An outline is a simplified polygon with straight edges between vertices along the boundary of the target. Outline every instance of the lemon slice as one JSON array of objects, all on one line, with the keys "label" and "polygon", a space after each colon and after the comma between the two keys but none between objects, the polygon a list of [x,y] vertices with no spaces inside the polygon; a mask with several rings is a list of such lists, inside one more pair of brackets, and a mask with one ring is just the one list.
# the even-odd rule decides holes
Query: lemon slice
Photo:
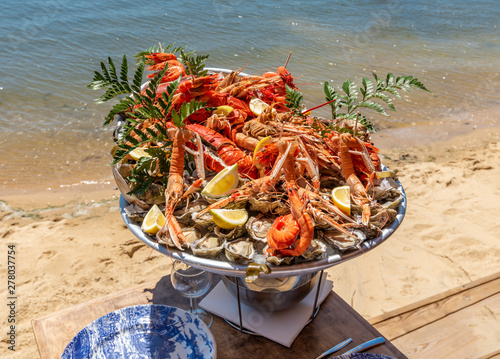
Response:
[{"label": "lemon slice", "polygon": [[256,162],[256,156],[259,150],[263,148],[267,145],[272,143],[272,138],[271,136],[267,136],[260,140],[254,150],[253,159],[253,161],[255,165],[259,170],[262,166],[261,164]]},{"label": "lemon slice", "polygon": [[164,225],[166,220],[165,217],[157,205],[153,205],[146,215],[141,226],[143,231],[149,234],[156,234]]},{"label": "lemon slice", "polygon": [[238,226],[242,226],[247,222],[248,218],[248,214],[246,210],[242,209],[214,209],[209,211],[212,215],[212,218],[215,224],[221,228],[230,230]]},{"label": "lemon slice", "polygon": [[350,190],[349,186],[343,186],[341,187],[337,187],[332,190],[332,199],[335,205],[343,212],[348,215],[350,215],[351,211],[350,204]]},{"label": "lemon slice", "polygon": [[218,107],[217,108],[217,109],[213,111],[213,114],[222,115],[226,116],[226,117],[230,115],[233,110],[234,110],[233,107],[227,105],[223,105]]},{"label": "lemon slice", "polygon": [[203,190],[202,194],[212,198],[222,197],[225,193],[237,187],[239,181],[238,168],[238,163],[234,164],[234,165],[227,167],[216,175],[206,186]]},{"label": "lemon slice", "polygon": [[[250,100],[249,105],[250,109],[256,116],[260,115],[263,111],[269,107],[269,105],[261,99],[255,97]],[[274,108],[273,111],[275,111]]]},{"label": "lemon slice", "polygon": [[392,171],[390,170],[385,170],[387,171],[383,171],[375,172],[377,178],[378,178],[395,177],[397,172],[397,170]]},{"label": "lemon slice", "polygon": [[145,148],[138,147],[129,153],[129,154],[133,159],[137,161],[142,157],[151,157],[145,150]]}]

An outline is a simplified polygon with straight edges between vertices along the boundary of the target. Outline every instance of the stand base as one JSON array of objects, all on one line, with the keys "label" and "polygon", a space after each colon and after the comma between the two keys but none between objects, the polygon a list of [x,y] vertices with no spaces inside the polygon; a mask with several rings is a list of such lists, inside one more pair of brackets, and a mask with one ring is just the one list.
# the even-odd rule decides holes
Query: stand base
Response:
[{"label": "stand base", "polygon": [[[243,327],[242,318],[241,306],[240,289],[240,279],[236,276],[236,283],[238,307],[239,321],[239,325],[232,322],[226,319],[224,319],[230,326],[246,334],[261,336],[254,332]],[[305,325],[307,325],[313,321],[320,309],[320,305],[317,304],[321,287],[322,279],[324,272],[323,269],[320,274],[314,301],[313,310],[311,316],[309,320]]]}]

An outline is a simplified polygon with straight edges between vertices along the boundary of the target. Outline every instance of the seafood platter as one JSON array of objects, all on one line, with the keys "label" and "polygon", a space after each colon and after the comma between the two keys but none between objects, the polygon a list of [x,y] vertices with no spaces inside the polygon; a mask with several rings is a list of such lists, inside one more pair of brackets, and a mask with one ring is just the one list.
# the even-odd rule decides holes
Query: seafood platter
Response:
[{"label": "seafood platter", "polygon": [[[367,252],[386,240],[398,228],[405,214],[406,200],[404,190],[395,173],[381,165],[377,149],[371,141],[372,125],[360,110],[374,110],[385,114],[382,103],[394,108],[390,94],[399,97],[398,91],[425,87],[411,76],[364,79],[359,92],[349,80],[338,91],[325,81],[325,103],[307,108],[292,75],[285,66],[259,74],[245,74],[241,69],[229,70],[204,67],[205,56],[184,53],[182,48],[162,48],[138,54],[137,68],[131,82],[127,79],[128,65],[124,56],[119,72],[110,58],[95,75],[90,87],[97,89],[108,87],[100,102],[122,95],[107,117],[105,124],[116,123],[112,171],[122,195],[120,202],[121,214],[129,229],[141,240],[163,254],[215,273],[233,277],[244,277],[249,283],[259,277],[286,277],[317,272]],[[315,117],[315,109],[328,105],[332,111],[332,118]],[[144,83],[143,72],[150,70],[148,82]]]}]

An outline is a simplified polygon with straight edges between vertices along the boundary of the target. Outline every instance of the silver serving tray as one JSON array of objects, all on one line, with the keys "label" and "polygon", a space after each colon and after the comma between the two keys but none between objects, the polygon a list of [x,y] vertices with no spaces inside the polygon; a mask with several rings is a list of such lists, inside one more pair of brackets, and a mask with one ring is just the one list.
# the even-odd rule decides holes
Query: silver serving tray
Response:
[{"label": "silver serving tray", "polygon": [[[279,266],[268,264],[271,269],[271,274],[265,274],[261,273],[261,277],[286,277],[312,273],[329,268],[357,257],[373,249],[388,239],[396,230],[402,222],[405,215],[407,203],[405,192],[400,182],[398,182],[403,198],[397,209],[397,215],[395,220],[389,225],[382,230],[379,236],[373,239],[364,241],[361,245],[361,250],[358,249],[344,252],[340,252],[329,245],[325,256],[315,260],[288,265],[284,264]],[[129,204],[122,195],[120,198],[120,212],[125,223],[135,236],[152,248],[165,255],[177,260],[180,260],[195,267],[217,274],[236,277],[245,277],[246,265],[234,263],[227,260],[202,258],[180,250],[157,243],[156,239],[144,233],[141,229],[140,225],[128,217],[124,210]]]},{"label": "silver serving tray", "polygon": [[[326,253],[320,259],[299,263],[279,266],[268,264],[271,269],[271,273],[267,274],[261,273],[260,277],[287,277],[312,273],[320,271],[357,257],[371,250],[382,243],[394,233],[401,223],[405,215],[407,203],[406,199],[406,195],[400,182],[398,180],[399,188],[403,196],[403,199],[398,207],[396,219],[388,226],[381,230],[380,235],[374,239],[364,241],[361,245],[361,250],[358,249],[344,252],[340,252],[329,245]],[[227,260],[202,258],[186,252],[157,243],[156,239],[146,234],[141,230],[140,225],[128,217],[124,210],[129,204],[127,196],[123,194],[120,198],[120,211],[123,219],[128,228],[141,240],[148,245],[159,252],[174,259],[179,260],[198,268],[221,275],[236,277],[245,277],[246,273],[246,265],[234,263]],[[115,139],[119,137],[124,119],[120,119],[114,133]],[[205,68],[211,72],[230,73],[231,70],[216,68]],[[246,76],[246,73],[240,73],[239,76]],[[143,86],[147,86],[146,82]],[[122,189],[121,192],[126,193]]]}]

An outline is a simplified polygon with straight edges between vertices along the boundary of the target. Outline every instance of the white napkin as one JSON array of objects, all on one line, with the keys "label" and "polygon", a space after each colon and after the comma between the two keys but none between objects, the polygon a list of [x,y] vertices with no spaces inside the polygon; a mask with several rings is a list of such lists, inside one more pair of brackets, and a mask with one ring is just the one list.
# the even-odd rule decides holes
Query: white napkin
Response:
[{"label": "white napkin", "polygon": [[[289,348],[295,339],[300,333],[311,317],[318,283],[317,282],[312,291],[300,302],[296,305],[288,309],[276,312],[262,312],[246,305],[242,302],[241,307],[243,327]],[[227,289],[221,280],[215,287],[198,305],[204,309],[228,320],[239,326],[239,319],[237,298],[232,295]],[[323,278],[317,305],[321,304],[333,288],[333,282],[327,279],[325,274]]]}]

